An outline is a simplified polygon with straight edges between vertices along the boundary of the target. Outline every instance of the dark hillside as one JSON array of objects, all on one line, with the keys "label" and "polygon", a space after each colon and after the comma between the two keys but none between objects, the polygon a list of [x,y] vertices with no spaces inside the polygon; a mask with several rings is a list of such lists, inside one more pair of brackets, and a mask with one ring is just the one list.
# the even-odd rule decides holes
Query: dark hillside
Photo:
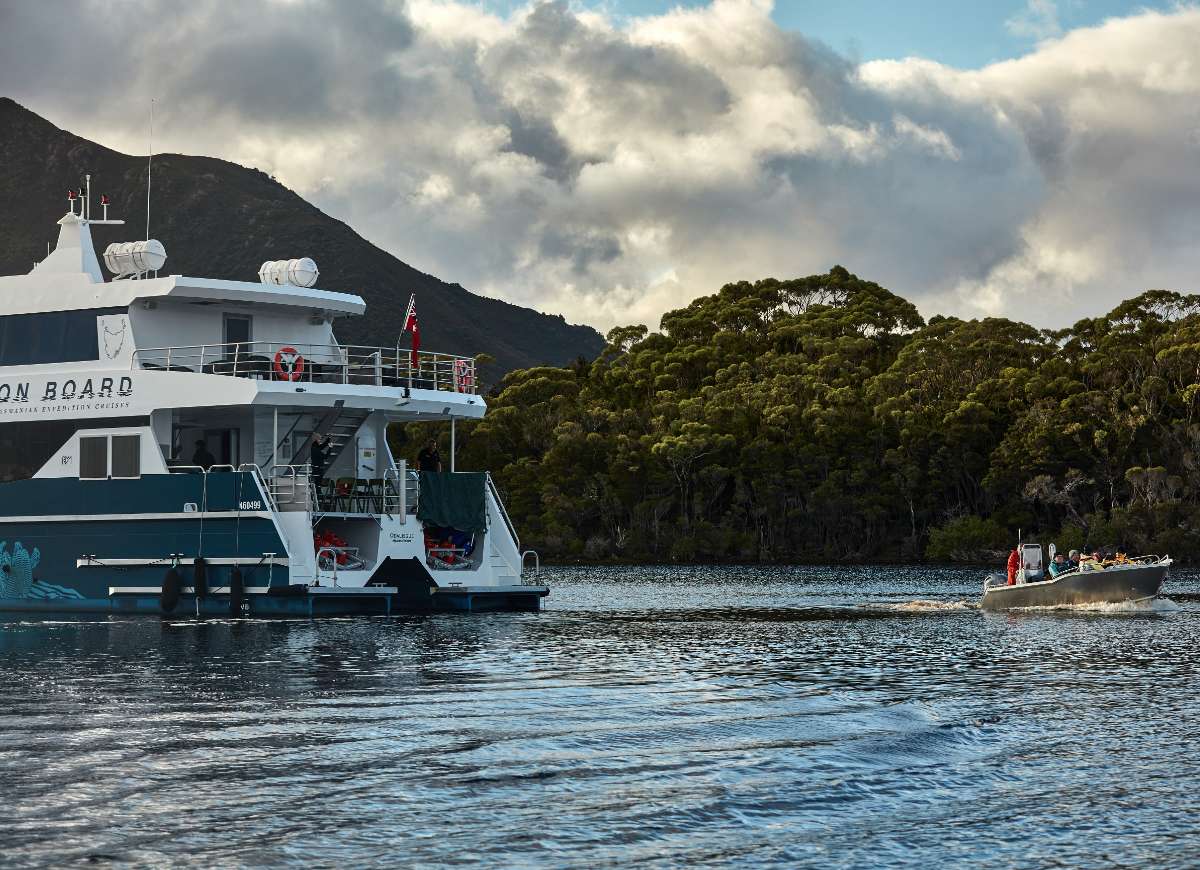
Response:
[{"label": "dark hillside", "polygon": [[[338,324],[338,339],[350,343],[387,346],[395,344],[410,291],[417,293],[424,349],[462,354],[491,353],[498,362],[489,380],[505,371],[545,363],[562,364],[581,355],[592,357],[604,346],[601,336],[590,327],[567,324],[564,319],[475,294],[417,270],[366,241],[344,223],[330,217],[260,171],[212,158],[166,154],[155,156],[153,178],[154,212],[150,233],[167,247],[169,273],[253,281],[263,260],[310,256],[319,263],[321,288],[360,294],[368,303],[368,315]],[[141,238],[145,222],[145,158],[124,155],[64,131],[8,98],[0,98],[0,274],[26,273],[57,236],[56,222],[66,211],[65,191],[92,173],[94,216],[99,216],[98,195],[105,192],[112,198],[111,214],[127,221],[126,227],[95,227],[94,234],[98,254],[109,242]]]}]

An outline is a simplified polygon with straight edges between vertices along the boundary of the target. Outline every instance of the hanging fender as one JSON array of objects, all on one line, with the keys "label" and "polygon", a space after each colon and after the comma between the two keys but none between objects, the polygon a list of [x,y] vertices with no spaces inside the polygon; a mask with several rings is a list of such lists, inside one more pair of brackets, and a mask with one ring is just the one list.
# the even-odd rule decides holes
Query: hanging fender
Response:
[{"label": "hanging fender", "polygon": [[195,597],[199,600],[206,598],[208,593],[206,562],[202,557],[197,556],[194,561],[193,578],[193,586]]},{"label": "hanging fender", "polygon": [[244,579],[240,568],[235,566],[230,573],[229,586],[229,615],[236,617],[241,615],[245,592]]},{"label": "hanging fender", "polygon": [[170,568],[164,578],[160,595],[160,609],[163,614],[172,614],[178,605],[183,585],[182,577],[175,568]]}]

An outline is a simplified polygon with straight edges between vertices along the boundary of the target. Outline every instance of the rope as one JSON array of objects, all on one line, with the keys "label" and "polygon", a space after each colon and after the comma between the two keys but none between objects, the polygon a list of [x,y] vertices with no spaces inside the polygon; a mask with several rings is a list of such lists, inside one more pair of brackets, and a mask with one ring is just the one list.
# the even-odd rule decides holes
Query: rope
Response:
[{"label": "rope", "polygon": [[202,557],[203,551],[204,516],[207,511],[207,487],[208,473],[206,470],[202,476],[202,497],[200,509],[200,520],[197,558]]},{"label": "rope", "polygon": [[120,573],[126,573],[132,570],[139,570],[162,564],[166,564],[170,563],[172,567],[178,567],[178,554],[172,554],[168,556],[149,561],[142,565],[136,565],[132,566],[109,564],[93,556],[85,556],[88,563],[101,567],[105,567]]},{"label": "rope", "polygon": [[242,511],[241,507],[243,503],[242,499],[244,480],[244,474],[239,471],[238,475],[237,496],[236,494],[237,506],[235,524],[235,548],[234,555],[236,568],[240,557],[240,516]]}]

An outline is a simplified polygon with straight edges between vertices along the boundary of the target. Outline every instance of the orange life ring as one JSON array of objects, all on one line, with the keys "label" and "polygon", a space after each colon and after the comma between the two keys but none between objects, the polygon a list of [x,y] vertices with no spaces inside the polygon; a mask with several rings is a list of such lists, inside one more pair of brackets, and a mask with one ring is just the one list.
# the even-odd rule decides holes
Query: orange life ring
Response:
[{"label": "orange life ring", "polygon": [[300,380],[304,370],[304,358],[292,347],[286,346],[278,349],[274,355],[274,369],[280,379],[294,382]]}]

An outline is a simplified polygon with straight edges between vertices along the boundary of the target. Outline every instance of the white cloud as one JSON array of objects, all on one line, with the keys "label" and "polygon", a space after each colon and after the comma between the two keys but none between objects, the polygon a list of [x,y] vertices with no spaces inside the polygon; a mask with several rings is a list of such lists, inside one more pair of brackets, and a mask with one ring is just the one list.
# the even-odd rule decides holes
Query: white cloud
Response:
[{"label": "white cloud", "polygon": [[403,259],[450,281],[601,327],[638,320],[656,324],[661,313],[731,280],[805,275],[839,263],[916,301],[926,313],[1006,314],[1053,326],[1099,312],[1149,286],[1188,286],[1198,270],[1200,119],[1200,11],[1193,7],[1114,20],[1094,28],[1058,34],[1054,3],[1032,1],[1017,26],[1043,41],[1026,56],[977,70],[959,70],[919,58],[856,64],[822,45],[776,27],[768,0],[720,0],[651,17],[623,19],[557,2],[527,5],[506,19],[454,0],[262,2],[252,13],[212,1],[154,16],[155,0],[123,1],[160,23],[152,36],[130,43],[111,4],[84,5],[75,26],[105,58],[103,75],[85,74],[92,61],[61,51],[61,17],[35,3],[0,11],[0,79],[20,101],[76,132],[133,153],[144,150],[144,123],[129,107],[160,99],[156,148],[226,157],[270,172]]},{"label": "white cloud", "polygon": [[1062,32],[1056,0],[1027,0],[1026,7],[1005,22],[1007,28],[1013,35],[1041,40],[1056,36]]}]

